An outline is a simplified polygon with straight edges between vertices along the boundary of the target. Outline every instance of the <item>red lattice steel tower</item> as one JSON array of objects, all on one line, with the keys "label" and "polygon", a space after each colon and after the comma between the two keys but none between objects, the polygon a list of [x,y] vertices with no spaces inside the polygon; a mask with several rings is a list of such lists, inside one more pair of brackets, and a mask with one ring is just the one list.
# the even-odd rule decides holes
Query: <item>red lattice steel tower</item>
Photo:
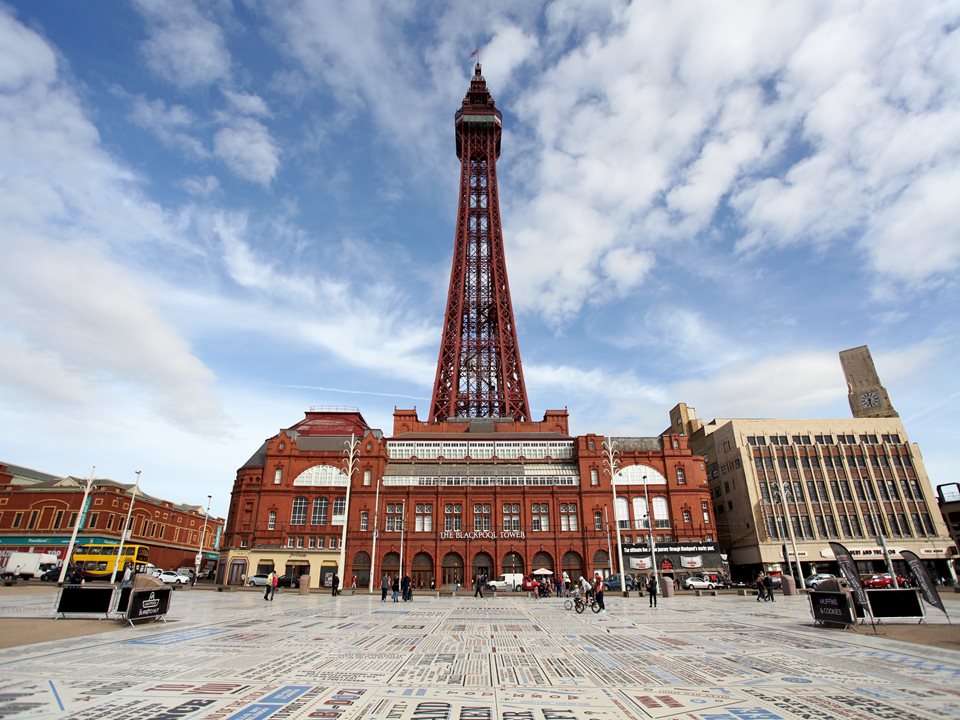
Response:
[{"label": "red lattice steel tower", "polygon": [[459,200],[455,244],[444,325],[430,414],[431,421],[440,421],[453,417],[497,417],[529,420],[529,408],[522,370],[505,260],[497,184],[496,161],[500,153],[502,118],[487,87],[478,62],[469,89],[455,118],[457,156],[461,161]]}]

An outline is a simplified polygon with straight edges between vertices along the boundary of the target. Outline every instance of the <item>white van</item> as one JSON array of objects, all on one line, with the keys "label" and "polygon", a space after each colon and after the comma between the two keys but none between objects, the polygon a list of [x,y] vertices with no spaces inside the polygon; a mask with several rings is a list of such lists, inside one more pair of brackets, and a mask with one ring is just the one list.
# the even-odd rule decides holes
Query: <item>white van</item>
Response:
[{"label": "white van", "polygon": [[499,591],[519,591],[522,589],[523,577],[523,573],[509,573],[500,575],[496,579],[488,581],[487,587]]}]

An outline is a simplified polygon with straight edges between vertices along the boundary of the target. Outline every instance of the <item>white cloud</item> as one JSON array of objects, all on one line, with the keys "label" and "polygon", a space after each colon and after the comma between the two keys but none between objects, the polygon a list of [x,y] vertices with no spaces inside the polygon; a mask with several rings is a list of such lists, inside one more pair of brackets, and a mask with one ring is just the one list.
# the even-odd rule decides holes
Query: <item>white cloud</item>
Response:
[{"label": "white cloud", "polygon": [[255,120],[247,118],[236,118],[228,126],[218,130],[214,137],[214,154],[219,158],[238,176],[246,180],[268,187],[278,171],[280,163],[280,149],[264,125]]},{"label": "white cloud", "polygon": [[156,74],[179,88],[189,88],[210,84],[228,77],[230,69],[230,57],[222,30],[219,25],[203,16],[191,0],[135,0],[135,6],[147,22],[148,38],[143,44],[142,50],[149,66]]},{"label": "white cloud", "polygon": [[215,176],[209,175],[204,177],[189,177],[185,178],[180,181],[180,186],[190,194],[200,197],[207,197],[212,195],[218,191],[220,187],[219,181]]},{"label": "white cloud", "polygon": [[195,123],[193,115],[187,108],[181,105],[173,105],[168,108],[163,99],[149,100],[140,96],[135,98],[131,113],[131,120],[139,126],[150,131],[166,145],[184,150],[190,155],[197,158],[205,158],[208,154],[203,144],[188,132]]},{"label": "white cloud", "polygon": [[269,117],[271,114],[269,109],[264,100],[258,95],[224,89],[222,91],[224,95],[234,109],[241,114],[262,117]]}]

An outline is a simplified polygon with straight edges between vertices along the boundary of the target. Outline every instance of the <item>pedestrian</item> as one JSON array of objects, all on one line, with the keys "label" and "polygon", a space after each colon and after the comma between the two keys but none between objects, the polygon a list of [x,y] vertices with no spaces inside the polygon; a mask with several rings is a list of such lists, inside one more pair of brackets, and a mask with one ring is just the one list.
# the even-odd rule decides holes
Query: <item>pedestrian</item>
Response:
[{"label": "pedestrian", "polygon": [[759,602],[766,599],[765,595],[764,576],[762,572],[757,578],[755,584],[757,591],[758,591],[757,602]]},{"label": "pedestrian", "polygon": [[121,584],[121,588],[129,587],[131,585],[132,573],[132,568],[130,563],[127,563],[123,575]]},{"label": "pedestrian", "polygon": [[351,588],[356,590],[357,584],[357,576],[354,574],[352,578]]},{"label": "pedestrian", "polygon": [[392,601],[396,603],[399,601],[400,581],[399,575],[393,579],[392,588]]},{"label": "pedestrian", "polygon": [[335,571],[332,578],[332,596],[335,597],[340,594],[339,587],[340,583],[340,579],[337,573]]},{"label": "pedestrian", "polygon": [[404,575],[401,581],[401,588],[402,598],[404,602],[409,602],[412,598],[412,586],[411,579],[408,575]]},{"label": "pedestrian", "polygon": [[474,584],[475,589],[474,598],[478,598],[483,599],[483,593],[482,576],[479,572],[475,577]]},{"label": "pedestrian", "polygon": [[657,582],[655,578],[651,576],[648,584],[649,592],[649,606],[652,608],[657,608],[657,597],[659,588],[657,586]]},{"label": "pedestrian", "polygon": [[388,592],[391,586],[391,577],[385,573],[381,581],[381,602],[385,602]]},{"label": "pedestrian", "polygon": [[264,599],[266,601],[271,601],[271,594],[273,587],[273,578],[274,574],[272,571],[267,577],[265,586]]},{"label": "pedestrian", "polygon": [[604,596],[604,583],[602,578],[599,573],[595,573],[594,582],[594,592],[596,601],[600,609],[600,613],[605,613]]},{"label": "pedestrian", "polygon": [[435,590],[436,585],[435,582],[435,578],[431,577],[430,584],[430,588],[431,590]]},{"label": "pedestrian", "polygon": [[563,582],[559,579],[555,579],[555,589],[556,597],[559,598],[563,597],[564,591],[564,586]]},{"label": "pedestrian", "polygon": [[279,575],[274,571],[272,574],[270,600],[273,601],[279,584]]},{"label": "pedestrian", "polygon": [[582,575],[581,575],[579,580],[579,584],[582,595],[586,598],[589,594],[591,586],[588,580]]},{"label": "pedestrian", "polygon": [[773,590],[773,584],[772,577],[768,574],[764,576],[763,581],[764,588],[766,595],[765,600],[768,600],[772,602],[775,601]]}]

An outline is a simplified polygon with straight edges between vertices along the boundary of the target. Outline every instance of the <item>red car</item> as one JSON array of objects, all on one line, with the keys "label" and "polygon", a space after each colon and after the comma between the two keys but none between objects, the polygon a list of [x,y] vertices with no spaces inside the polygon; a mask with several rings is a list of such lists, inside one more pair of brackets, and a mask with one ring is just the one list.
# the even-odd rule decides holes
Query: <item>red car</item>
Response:
[{"label": "red car", "polygon": [[[889,574],[875,574],[870,576],[866,576],[861,579],[862,584],[864,588],[878,589],[893,588],[893,577]],[[910,583],[908,579],[901,576],[897,576],[897,580],[899,587],[904,588],[910,587]]]},{"label": "red car", "polygon": [[522,591],[531,591],[535,590],[539,587],[540,583],[536,580],[532,578],[528,577],[524,577],[522,581]]}]

